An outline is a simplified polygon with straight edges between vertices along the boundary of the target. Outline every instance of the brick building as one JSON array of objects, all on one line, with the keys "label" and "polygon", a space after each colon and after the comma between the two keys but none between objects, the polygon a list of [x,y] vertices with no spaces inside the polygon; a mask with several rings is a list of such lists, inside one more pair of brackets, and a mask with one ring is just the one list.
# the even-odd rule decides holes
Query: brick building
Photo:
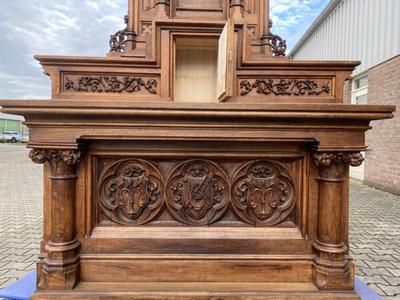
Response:
[{"label": "brick building", "polygon": [[396,105],[398,109],[393,120],[372,123],[374,130],[367,133],[367,143],[369,147],[365,154],[366,160],[363,166],[351,170],[352,177],[363,181],[367,184],[381,189],[400,194],[400,36],[399,32],[400,24],[400,0],[331,0],[327,6],[288,55],[294,60],[359,60],[363,63],[353,73],[352,80],[347,82],[345,89],[345,102],[356,104],[387,104]]}]

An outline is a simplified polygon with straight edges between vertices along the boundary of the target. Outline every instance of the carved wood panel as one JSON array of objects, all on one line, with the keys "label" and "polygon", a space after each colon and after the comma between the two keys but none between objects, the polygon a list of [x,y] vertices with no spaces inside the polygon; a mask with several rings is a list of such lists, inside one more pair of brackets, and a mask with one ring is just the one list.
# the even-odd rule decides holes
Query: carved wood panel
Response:
[{"label": "carved wood panel", "polygon": [[68,94],[72,93],[107,94],[127,94],[150,95],[154,95],[158,94],[159,88],[158,80],[159,79],[133,75],[112,75],[108,76],[83,74],[84,75],[71,75],[65,74],[63,77],[63,83],[60,92]]},{"label": "carved wood panel", "polygon": [[329,79],[325,80],[321,79],[296,79],[288,78],[290,79],[276,78],[267,78],[265,79],[256,79],[250,80],[244,79],[239,82],[239,92],[241,96],[254,96],[256,95],[265,97],[272,96],[306,96],[310,97],[315,96],[332,96],[332,81]]},{"label": "carved wood panel", "polygon": [[275,225],[283,221],[293,211],[295,204],[295,184],[289,173],[279,164],[268,161],[259,161],[243,164],[234,176],[232,187],[232,201],[234,210],[241,219],[247,223],[257,225],[261,223],[264,225]]},{"label": "carved wood panel", "polygon": [[100,203],[103,213],[114,222],[121,224],[142,224],[147,223],[153,219],[160,211],[163,205],[163,179],[157,168],[150,163],[142,160],[133,160],[129,159],[115,162],[105,169],[99,180],[99,195]]},{"label": "carved wood panel", "polygon": [[223,170],[217,165],[211,161],[199,160],[195,160],[185,162],[176,167],[171,174],[166,187],[166,202],[170,212],[175,218],[183,223],[189,224],[206,225],[213,223],[221,217],[228,207],[229,201],[229,189],[228,180]]},{"label": "carved wood panel", "polygon": [[215,224],[219,222],[232,222],[239,226],[274,226],[284,222],[288,225],[293,221],[298,194],[295,183],[299,178],[293,180],[292,173],[298,174],[298,164],[282,164],[276,161],[264,160],[238,161],[232,162],[199,159],[187,160],[157,160],[153,161],[138,159],[108,159],[101,164],[99,174],[96,180],[99,213],[103,216],[99,220],[118,224],[136,226],[159,222],[175,226],[187,225],[204,226]]}]

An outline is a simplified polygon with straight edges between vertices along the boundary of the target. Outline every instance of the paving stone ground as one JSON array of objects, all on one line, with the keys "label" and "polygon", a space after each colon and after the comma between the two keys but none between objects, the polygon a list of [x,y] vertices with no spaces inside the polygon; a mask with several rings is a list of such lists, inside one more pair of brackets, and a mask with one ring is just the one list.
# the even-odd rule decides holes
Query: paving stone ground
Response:
[{"label": "paving stone ground", "polygon": [[[42,166],[33,164],[28,157],[28,152],[23,145],[0,144],[0,288],[5,287],[30,271],[34,270],[39,252],[39,244],[42,232],[42,176]],[[372,288],[386,299],[400,299],[400,197],[365,186],[355,182],[351,184],[350,199],[350,234],[351,252],[356,264],[356,273]]]}]

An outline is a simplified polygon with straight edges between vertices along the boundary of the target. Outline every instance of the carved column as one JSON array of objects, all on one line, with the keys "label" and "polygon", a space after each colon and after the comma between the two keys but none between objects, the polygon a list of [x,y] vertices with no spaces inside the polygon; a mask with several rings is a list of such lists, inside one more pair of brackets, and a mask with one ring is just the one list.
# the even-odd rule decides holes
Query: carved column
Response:
[{"label": "carved column", "polygon": [[348,249],[345,243],[345,235],[343,225],[343,219],[344,210],[349,208],[344,207],[344,195],[343,190],[345,185],[348,167],[349,165],[356,166],[360,166],[364,160],[361,153],[316,153],[313,158],[314,163],[319,169],[319,175],[317,179],[319,184],[318,237],[313,246],[315,254],[314,273],[313,275],[315,283],[320,290],[341,290],[345,289],[352,290],[354,286],[354,277],[352,268],[347,259]]},{"label": "carved column", "polygon": [[244,0],[230,0],[230,16],[234,21],[236,23],[240,23],[244,22]]},{"label": "carved column", "polygon": [[129,0],[128,5],[128,19],[127,26],[126,39],[125,52],[129,52],[134,50],[136,47],[136,37],[137,35],[135,31],[135,1],[133,0]]},{"label": "carved column", "polygon": [[156,0],[155,2],[156,8],[157,6],[158,12],[157,17],[162,18],[169,18],[170,12],[170,0]]},{"label": "carved column", "polygon": [[79,260],[78,249],[81,243],[76,239],[75,228],[75,216],[76,172],[75,170],[80,158],[80,152],[73,150],[63,150],[33,149],[30,153],[30,157],[33,162],[41,164],[45,163],[49,163],[51,167],[51,174],[49,177],[51,181],[51,188],[50,192],[51,202],[51,230],[50,239],[45,246],[46,257],[40,265],[38,272],[38,289],[73,289],[75,285],[79,282]]}]

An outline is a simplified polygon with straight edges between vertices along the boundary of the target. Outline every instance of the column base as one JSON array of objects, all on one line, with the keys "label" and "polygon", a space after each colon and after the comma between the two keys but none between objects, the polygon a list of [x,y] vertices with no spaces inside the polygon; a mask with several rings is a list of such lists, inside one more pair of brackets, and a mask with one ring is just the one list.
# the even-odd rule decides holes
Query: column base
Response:
[{"label": "column base", "polygon": [[313,247],[316,253],[316,256],[314,260],[313,279],[316,286],[321,290],[350,290],[348,291],[354,290],[354,270],[355,268],[353,263],[348,259],[347,252],[347,248],[344,244],[334,245],[325,244],[318,241],[314,243]]},{"label": "column base", "polygon": [[64,267],[54,268],[56,267],[49,267],[44,263],[39,263],[37,270],[37,286],[38,290],[72,290],[76,287],[79,282],[80,278],[79,269],[79,263],[78,263]]},{"label": "column base", "polygon": [[80,280],[79,259],[78,251],[80,244],[78,240],[74,240],[74,241],[62,243],[54,243],[50,241],[45,247],[48,255],[37,264],[37,283],[39,290],[71,290],[76,287]]}]

